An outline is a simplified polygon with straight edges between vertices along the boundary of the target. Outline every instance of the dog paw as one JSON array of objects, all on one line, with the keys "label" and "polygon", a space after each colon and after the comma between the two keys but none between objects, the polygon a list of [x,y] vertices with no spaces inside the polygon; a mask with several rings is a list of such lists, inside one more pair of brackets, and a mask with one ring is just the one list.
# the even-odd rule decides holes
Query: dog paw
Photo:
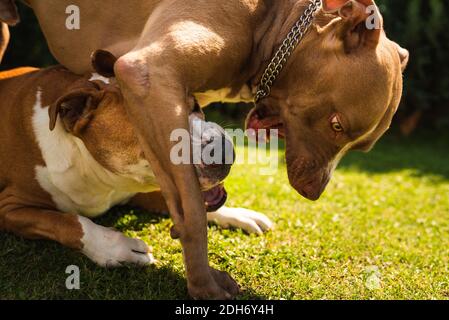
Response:
[{"label": "dog paw", "polygon": [[126,237],[124,234],[115,230],[97,225],[87,218],[79,217],[84,234],[81,240],[83,247],[81,251],[94,262],[103,267],[118,267],[127,264],[133,264],[141,266],[149,265],[155,263],[156,261],[150,252],[150,249],[146,243],[139,239]]},{"label": "dog paw", "polygon": [[229,300],[235,298],[240,292],[240,288],[236,281],[227,273],[210,268],[209,273],[205,272],[200,276],[200,281],[192,281],[188,277],[188,288],[189,294],[192,298],[196,300],[200,299],[217,300]]},{"label": "dog paw", "polygon": [[261,235],[271,229],[273,229],[274,225],[268,217],[261,213],[246,209],[240,208],[233,208],[223,207],[214,212],[208,213],[208,221],[214,223],[223,228],[239,228],[249,233],[253,233]]}]

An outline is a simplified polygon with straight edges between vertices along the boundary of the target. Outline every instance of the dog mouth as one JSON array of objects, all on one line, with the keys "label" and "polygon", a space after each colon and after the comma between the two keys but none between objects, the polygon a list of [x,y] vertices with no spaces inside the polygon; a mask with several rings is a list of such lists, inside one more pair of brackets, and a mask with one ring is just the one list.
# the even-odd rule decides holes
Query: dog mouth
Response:
[{"label": "dog mouth", "polygon": [[285,129],[283,121],[281,119],[279,114],[271,111],[268,107],[263,106],[259,106],[250,111],[247,117],[246,122],[246,127],[249,138],[253,140],[264,142],[269,142],[273,138],[273,134],[277,134],[278,137],[284,139],[285,137]]},{"label": "dog mouth", "polygon": [[207,191],[203,191],[203,196],[205,203],[207,212],[213,212],[217,210],[222,207],[225,203],[227,199],[227,193],[223,185],[224,184],[220,184]]}]

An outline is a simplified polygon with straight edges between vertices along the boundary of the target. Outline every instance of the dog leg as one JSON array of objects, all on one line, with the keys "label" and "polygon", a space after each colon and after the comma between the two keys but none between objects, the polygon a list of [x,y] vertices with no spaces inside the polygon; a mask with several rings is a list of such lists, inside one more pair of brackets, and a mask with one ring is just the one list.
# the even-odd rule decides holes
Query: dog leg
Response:
[{"label": "dog leg", "polygon": [[46,239],[55,241],[67,247],[80,251],[100,266],[109,267],[120,266],[124,263],[130,263],[140,265],[147,265],[153,263],[155,260],[149,252],[149,248],[142,240],[129,238],[117,231],[97,225],[87,218],[71,214],[65,214],[60,212],[28,207],[14,210],[8,212],[0,215],[0,230],[4,230],[29,239]]},{"label": "dog leg", "polygon": [[81,239],[83,235],[83,231],[78,219],[78,215],[65,214],[55,211],[46,210],[30,207],[27,207],[0,213],[0,230],[10,232],[28,239],[46,239],[55,241],[67,247],[78,250],[82,249],[82,244]]},{"label": "dog leg", "polygon": [[151,213],[159,214],[164,215],[169,215],[169,211],[166,203],[163,197],[161,192],[153,192],[151,193],[140,193],[135,196],[130,200],[129,205],[137,207],[145,210]]},{"label": "dog leg", "polygon": [[143,241],[139,239],[126,237],[124,234],[115,230],[98,225],[87,218],[79,216],[78,218],[83,230],[83,236],[81,240],[83,247],[81,251],[93,261],[99,265],[105,267],[118,267],[124,264],[133,264],[143,266],[152,264],[156,261],[153,257],[147,244]]},{"label": "dog leg", "polygon": [[231,208],[223,206],[215,212],[209,212],[207,217],[209,222],[217,224],[220,227],[225,229],[230,228],[239,228],[249,233],[254,233],[260,235],[267,231],[272,229],[274,225],[273,224],[268,217],[261,213],[246,209],[242,208]]},{"label": "dog leg", "polygon": [[[188,117],[194,106],[188,103],[194,100],[186,94],[186,90],[179,78],[160,61],[155,62],[144,52],[133,52],[120,58],[115,65],[115,72],[125,98],[125,106],[139,138],[142,147],[161,188],[175,226],[176,232],[180,238],[185,261],[189,293],[194,298],[230,299],[239,292],[238,286],[232,278],[225,273],[217,271],[209,266],[207,240],[207,217],[198,179],[193,164],[174,164],[170,158],[172,148],[175,144],[170,138],[173,132],[181,130],[188,133],[189,129]],[[142,63],[142,56],[147,57]],[[161,118],[166,120],[161,124]]]}]

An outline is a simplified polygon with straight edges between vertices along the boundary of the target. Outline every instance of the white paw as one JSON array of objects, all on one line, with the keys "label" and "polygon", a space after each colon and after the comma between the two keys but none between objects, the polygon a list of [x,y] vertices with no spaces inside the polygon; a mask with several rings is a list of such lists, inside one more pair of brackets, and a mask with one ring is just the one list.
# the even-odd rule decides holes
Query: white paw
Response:
[{"label": "white paw", "polygon": [[155,259],[150,252],[150,249],[145,242],[139,239],[131,238],[127,237],[122,233],[109,228],[103,227],[95,224],[89,219],[80,216],[79,218],[84,234],[81,240],[83,244],[82,253],[99,265],[105,267],[118,267],[124,264],[134,264],[142,266],[155,263]]},{"label": "white paw", "polygon": [[256,212],[251,210],[240,208],[233,208],[223,207],[214,212],[208,213],[208,221],[214,223],[223,228],[239,228],[249,233],[255,233],[260,235],[274,227],[274,225],[268,217],[261,213]]}]

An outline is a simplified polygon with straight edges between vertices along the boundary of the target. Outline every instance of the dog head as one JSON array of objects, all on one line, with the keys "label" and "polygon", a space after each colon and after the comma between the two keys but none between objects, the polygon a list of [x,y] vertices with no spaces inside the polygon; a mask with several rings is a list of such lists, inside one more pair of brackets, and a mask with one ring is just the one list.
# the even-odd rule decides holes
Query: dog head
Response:
[{"label": "dog head", "polygon": [[[121,92],[113,77],[113,66],[115,59],[109,52],[99,51],[93,55],[93,64],[100,76],[80,79],[76,82],[54,103],[49,107],[50,129],[53,130],[59,118],[66,131],[82,140],[84,144],[94,158],[105,168],[115,174],[131,178],[143,183],[153,181],[153,173],[141,147],[136,133],[128,117]],[[206,122],[200,108],[195,108],[190,117],[190,131],[186,140],[180,142],[181,150],[188,153],[187,161],[191,161],[189,150],[197,151],[202,155],[195,164],[196,169],[204,195],[205,201],[209,211],[215,210],[222,206],[226,200],[226,193],[223,187],[222,182],[229,173],[234,159],[232,140],[225,133],[223,129],[214,123]],[[221,152],[218,160],[214,156],[214,152]],[[204,157],[206,153],[210,158]]]},{"label": "dog head", "polygon": [[[382,28],[382,19],[377,8],[372,0],[323,0],[323,10],[318,13],[310,32],[292,55],[273,88],[270,96],[262,101],[248,116],[247,127],[254,129],[278,128],[280,136],[286,137],[286,158],[290,183],[303,196],[312,200],[318,199],[328,183],[332,174],[340,159],[350,150],[358,150],[369,151],[380,137],[386,132],[398,107],[402,93],[402,73],[408,61],[408,51],[388,39]],[[373,29],[368,27],[367,22],[371,18],[374,25]]]},{"label": "dog head", "polygon": [[91,80],[83,77],[71,85],[49,108],[50,126],[51,131],[57,125],[58,117],[65,131],[80,139],[97,162],[114,174],[134,178],[140,182],[150,181],[152,174],[148,164],[144,160],[143,154],[136,135],[127,117],[126,111],[123,107],[123,99],[119,88],[105,79],[101,80]]}]

